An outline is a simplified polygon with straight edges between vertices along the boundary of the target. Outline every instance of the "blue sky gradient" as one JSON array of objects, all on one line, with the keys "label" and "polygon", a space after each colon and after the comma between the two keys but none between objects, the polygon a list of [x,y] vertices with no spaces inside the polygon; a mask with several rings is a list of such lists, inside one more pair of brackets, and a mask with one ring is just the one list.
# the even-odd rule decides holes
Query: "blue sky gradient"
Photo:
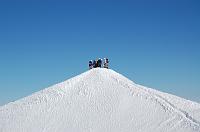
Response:
[{"label": "blue sky gradient", "polygon": [[111,64],[111,68],[120,73],[126,76],[137,83],[170,93],[198,102],[200,102],[200,19],[200,2],[197,0],[163,0],[111,1],[107,0],[73,1],[46,0],[46,1],[37,0],[31,1],[1,0],[0,3],[0,97],[0,106],[33,93],[51,85],[65,80],[88,70],[88,60],[100,57],[109,57]]}]

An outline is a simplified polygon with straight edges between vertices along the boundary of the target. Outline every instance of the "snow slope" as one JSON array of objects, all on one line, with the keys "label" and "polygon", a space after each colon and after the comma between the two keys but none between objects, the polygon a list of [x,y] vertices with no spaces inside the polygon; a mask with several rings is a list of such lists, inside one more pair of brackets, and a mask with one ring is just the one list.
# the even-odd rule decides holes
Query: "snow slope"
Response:
[{"label": "snow slope", "polygon": [[112,70],[95,68],[73,78],[40,91],[32,95],[0,107],[0,132],[200,132],[200,104],[180,98],[176,96],[161,92],[136,84],[128,79]]}]

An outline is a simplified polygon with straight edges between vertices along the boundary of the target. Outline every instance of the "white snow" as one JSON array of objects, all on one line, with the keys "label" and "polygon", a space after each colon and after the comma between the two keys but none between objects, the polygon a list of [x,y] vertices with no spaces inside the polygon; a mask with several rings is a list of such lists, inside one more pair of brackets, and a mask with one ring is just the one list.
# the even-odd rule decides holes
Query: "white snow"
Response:
[{"label": "white snow", "polygon": [[55,85],[38,92],[32,95],[0,107],[0,132],[200,132],[200,104],[180,98],[176,96],[161,92],[136,84],[128,79],[112,70],[100,68],[95,68],[64,82]]}]

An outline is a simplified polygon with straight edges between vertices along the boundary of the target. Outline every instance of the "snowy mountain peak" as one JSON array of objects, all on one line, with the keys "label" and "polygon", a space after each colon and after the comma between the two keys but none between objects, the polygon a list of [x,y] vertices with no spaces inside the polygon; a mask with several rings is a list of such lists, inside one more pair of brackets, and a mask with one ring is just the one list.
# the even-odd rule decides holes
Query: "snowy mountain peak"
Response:
[{"label": "snowy mountain peak", "polygon": [[183,99],[182,98],[139,85],[133,82],[122,75],[110,69],[99,68],[95,68],[68,80],[50,87],[19,100],[0,107],[0,132],[28,132],[76,132],[121,132],[123,131],[130,132],[134,131],[141,132],[200,132],[200,104]]}]

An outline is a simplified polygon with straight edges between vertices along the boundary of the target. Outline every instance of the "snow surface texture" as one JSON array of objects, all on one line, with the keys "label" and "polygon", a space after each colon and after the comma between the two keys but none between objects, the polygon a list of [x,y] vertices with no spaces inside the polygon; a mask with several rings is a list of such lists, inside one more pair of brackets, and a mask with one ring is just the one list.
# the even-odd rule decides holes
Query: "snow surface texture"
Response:
[{"label": "snow surface texture", "polygon": [[66,81],[47,88],[32,95],[0,107],[0,132],[200,132],[200,104],[180,98],[176,96],[161,92],[136,84],[128,79],[112,70],[100,68],[96,68],[88,71],[80,75]]}]

